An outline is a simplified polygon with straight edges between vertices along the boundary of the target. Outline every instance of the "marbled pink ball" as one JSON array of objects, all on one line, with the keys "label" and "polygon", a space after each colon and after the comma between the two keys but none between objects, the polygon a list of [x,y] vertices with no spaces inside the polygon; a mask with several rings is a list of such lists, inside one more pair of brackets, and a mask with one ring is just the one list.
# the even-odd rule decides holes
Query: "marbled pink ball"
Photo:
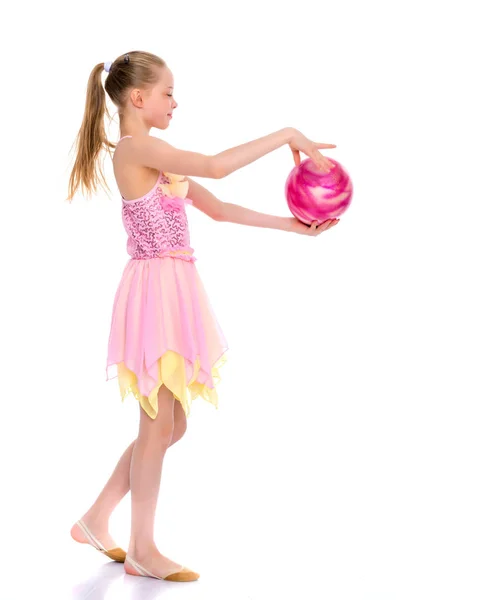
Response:
[{"label": "marbled pink ball", "polygon": [[293,168],[288,177],[285,186],[285,194],[289,209],[296,218],[309,226],[315,220],[322,222],[328,219],[337,218],[346,210],[351,202],[353,190],[351,179],[345,169],[335,159],[327,158],[334,164],[329,173],[321,173],[312,159],[308,158]]}]

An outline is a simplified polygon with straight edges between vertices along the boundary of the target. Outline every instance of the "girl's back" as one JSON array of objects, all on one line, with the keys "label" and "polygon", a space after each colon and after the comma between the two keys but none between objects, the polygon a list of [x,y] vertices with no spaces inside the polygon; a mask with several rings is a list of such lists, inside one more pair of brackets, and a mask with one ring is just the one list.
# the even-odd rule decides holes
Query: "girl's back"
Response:
[{"label": "girl's back", "polygon": [[[146,178],[151,176],[150,169],[122,162],[121,156],[117,158],[115,151],[114,161],[115,173],[120,191],[123,184],[133,193],[134,197],[126,198],[122,194],[122,214],[124,227],[128,235],[127,252],[133,259],[149,259],[169,255],[174,255],[190,261],[196,260],[191,247],[185,203],[193,203],[186,196],[188,189],[188,182],[186,178],[174,174],[156,171],[153,185]],[[145,187],[149,188],[143,195],[136,197],[135,193],[143,191]],[[146,186],[140,177],[142,173]],[[132,136],[124,136],[120,141]]]}]

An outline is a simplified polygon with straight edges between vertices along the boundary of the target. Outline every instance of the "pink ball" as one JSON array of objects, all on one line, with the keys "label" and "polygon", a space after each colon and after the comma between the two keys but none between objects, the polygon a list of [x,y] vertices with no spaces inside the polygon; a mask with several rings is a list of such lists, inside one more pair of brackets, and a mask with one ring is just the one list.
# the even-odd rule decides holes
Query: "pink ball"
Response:
[{"label": "pink ball", "polygon": [[328,173],[320,173],[319,169],[311,158],[306,159],[292,169],[285,184],[285,194],[289,209],[298,220],[309,225],[315,220],[322,222],[326,220],[339,217],[348,207],[352,198],[353,188],[351,180],[347,172],[336,160],[327,157],[334,165]]}]

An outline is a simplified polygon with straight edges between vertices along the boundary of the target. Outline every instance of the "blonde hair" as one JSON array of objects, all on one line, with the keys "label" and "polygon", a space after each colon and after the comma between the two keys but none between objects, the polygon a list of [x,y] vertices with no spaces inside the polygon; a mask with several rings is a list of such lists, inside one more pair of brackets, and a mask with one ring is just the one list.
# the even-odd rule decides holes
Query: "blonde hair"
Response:
[{"label": "blonde hair", "polygon": [[112,151],[117,145],[109,141],[106,134],[104,119],[106,114],[111,120],[106,101],[106,92],[117,109],[121,120],[129,92],[132,88],[149,89],[159,81],[158,67],[162,68],[166,66],[166,61],[151,53],[140,51],[132,51],[119,57],[112,63],[103,88],[101,76],[104,69],[104,63],[99,63],[92,69],[87,85],[85,109],[81,126],[74,143],[76,147],[75,158],[69,180],[67,201],[71,201],[80,186],[83,193],[86,189],[88,194],[96,193],[99,184],[103,185],[110,192],[99,159],[102,150]]}]

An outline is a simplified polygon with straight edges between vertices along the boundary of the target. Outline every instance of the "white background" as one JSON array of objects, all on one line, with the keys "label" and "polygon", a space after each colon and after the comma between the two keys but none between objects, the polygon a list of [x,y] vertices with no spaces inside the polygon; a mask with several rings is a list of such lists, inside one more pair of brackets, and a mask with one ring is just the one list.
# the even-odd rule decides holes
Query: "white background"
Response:
[{"label": "white background", "polygon": [[[31,591],[65,599],[180,598],[374,600],[477,599],[479,592],[478,380],[477,255],[478,192],[477,33],[471,2],[416,2],[202,2],[32,3],[10,7],[2,43],[2,419],[2,598],[25,598]],[[123,567],[69,538],[70,527],[94,501],[138,427],[138,405],[132,397],[121,405],[117,381],[105,382],[105,363],[113,296],[128,256],[118,194],[108,154],[104,165],[112,193],[66,202],[72,145],[82,121],[87,80],[94,65],[138,48],[159,54],[173,70],[178,107],[168,131],[151,131],[179,148],[214,154],[290,125],[320,142],[338,144],[324,154],[340,161],[353,178],[354,201],[337,226],[316,238],[213,221],[192,206],[187,208],[196,265],[230,346],[219,387],[220,409],[195,399],[186,435],[166,453],[154,534],[160,551],[202,574],[195,584],[173,584],[123,575]],[[283,185],[295,161],[285,146],[222,180],[197,180],[222,200],[270,214],[289,216]],[[130,525],[129,493],[111,518],[111,534],[126,550]],[[108,128],[111,141],[119,139],[118,118]]]}]

